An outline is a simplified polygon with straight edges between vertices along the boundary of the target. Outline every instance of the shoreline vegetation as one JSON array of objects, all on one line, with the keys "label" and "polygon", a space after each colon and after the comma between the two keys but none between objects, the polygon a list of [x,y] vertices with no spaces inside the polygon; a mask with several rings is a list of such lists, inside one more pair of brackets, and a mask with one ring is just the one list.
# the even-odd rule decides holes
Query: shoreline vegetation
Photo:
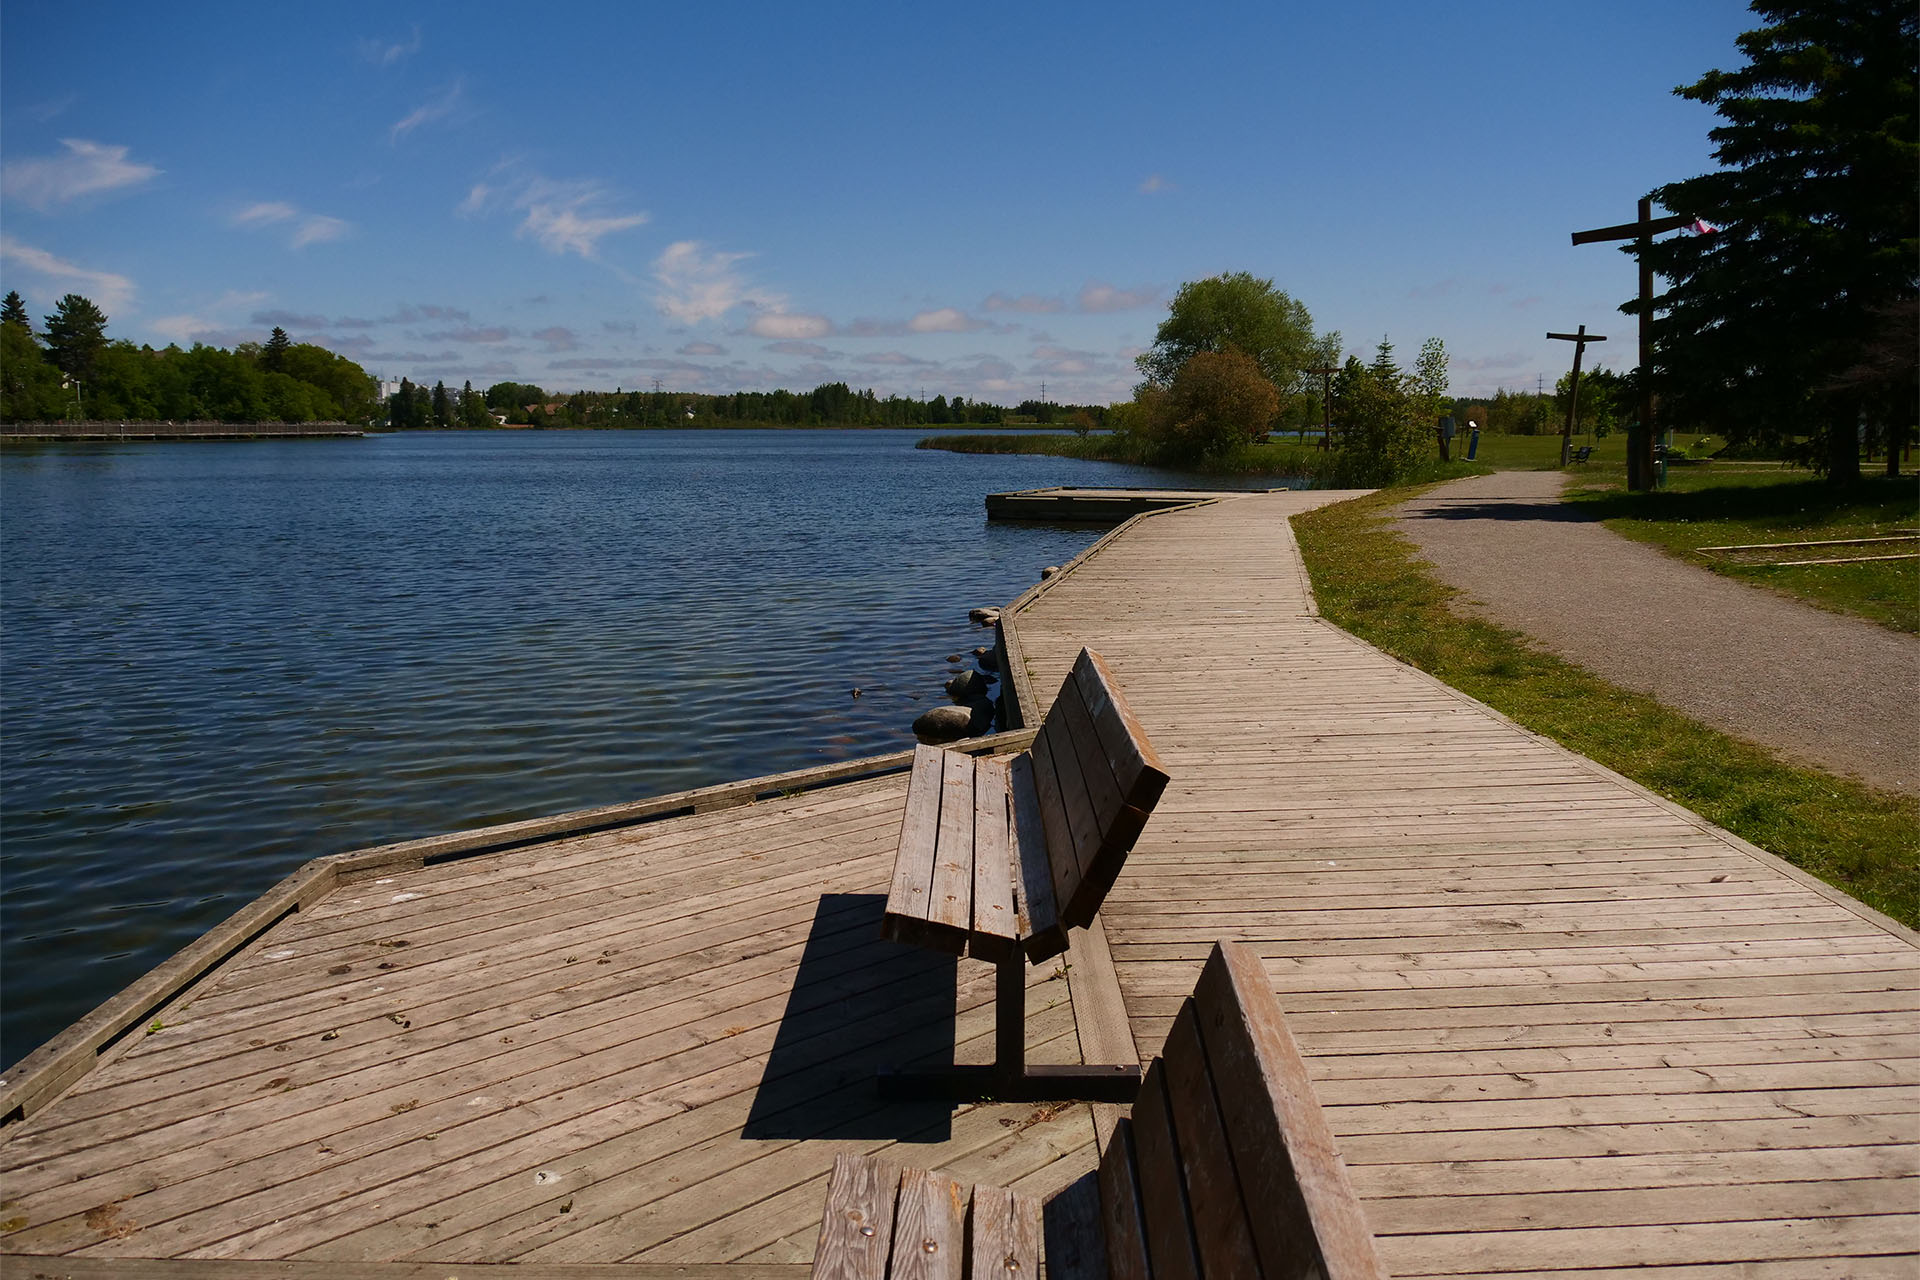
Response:
[{"label": "shoreline vegetation", "polygon": [[1914,855],[1920,827],[1920,798],[1898,796],[1825,771],[1792,765],[1764,749],[1722,733],[1642,695],[1628,692],[1541,648],[1519,632],[1455,613],[1449,605],[1456,593],[1423,569],[1408,541],[1390,527],[1386,512],[1426,486],[1393,488],[1295,517],[1293,523],[1321,614],[1334,624],[1574,751],[1614,770],[1910,927],[1920,928],[1920,859]]}]

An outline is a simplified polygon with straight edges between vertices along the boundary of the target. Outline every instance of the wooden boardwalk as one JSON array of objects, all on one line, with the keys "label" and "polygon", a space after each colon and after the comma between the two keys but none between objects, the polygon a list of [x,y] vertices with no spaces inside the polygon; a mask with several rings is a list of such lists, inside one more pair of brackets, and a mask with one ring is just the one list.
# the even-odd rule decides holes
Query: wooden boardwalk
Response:
[{"label": "wooden boardwalk", "polygon": [[1920,949],[1914,934],[1595,764],[1549,743],[1315,618],[1284,516],[1320,494],[1248,497],[1141,520],[1035,594],[1013,614],[1030,688],[1051,691],[1083,642],[1104,653],[1174,777],[1103,914],[1138,1051],[1154,1053],[1214,938],[1245,939],[1263,955],[1394,1275],[1914,1276],[1920,1269]]},{"label": "wooden boardwalk", "polygon": [[[1920,1203],[1920,950],[1913,935],[1590,763],[1550,745],[1317,620],[1284,517],[1327,494],[1241,497],[1137,520],[1017,603],[1011,640],[1017,685],[1051,691],[1082,642],[1105,653],[1175,778],[1103,911],[1121,1001],[1100,993],[1105,944],[1028,973],[1029,1055],[1040,1061],[1102,1060],[1120,1043],[1151,1056],[1214,938],[1244,938],[1263,955],[1394,1273],[1651,1277],[1913,1275]],[[0,1269],[28,1254],[67,1254],[48,1274],[148,1275],[156,1258],[196,1259],[164,1274],[222,1274],[219,1260],[301,1260],[306,1272],[233,1264],[232,1275],[428,1276],[408,1263],[515,1263],[528,1280],[550,1267],[628,1261],[691,1280],[713,1263],[738,1280],[790,1275],[811,1257],[826,1174],[839,1151],[870,1151],[1043,1195],[1092,1168],[1097,1119],[1089,1107],[877,1105],[869,1081],[881,1064],[991,1056],[992,968],[878,940],[906,777],[886,773],[791,795],[785,781],[683,797],[687,806],[760,801],[628,826],[648,807],[350,856],[279,889],[202,959],[120,999],[37,1074],[16,1067],[0,1105],[28,1110],[0,1132]]]}]

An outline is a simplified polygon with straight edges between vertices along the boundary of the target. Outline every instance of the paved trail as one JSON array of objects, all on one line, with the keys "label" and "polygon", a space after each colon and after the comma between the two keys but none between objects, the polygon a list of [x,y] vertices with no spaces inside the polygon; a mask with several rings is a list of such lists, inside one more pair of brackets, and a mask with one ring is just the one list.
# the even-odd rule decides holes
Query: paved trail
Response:
[{"label": "paved trail", "polygon": [[1822,610],[1712,573],[1620,536],[1559,499],[1564,473],[1515,471],[1452,482],[1400,507],[1397,526],[1416,543],[1442,580],[1461,590],[1474,613],[1528,633],[1552,650],[1624,687],[1642,692],[1730,734],[1771,747],[1788,757],[1858,777],[1873,786],[1912,795],[1920,792],[1920,639]]}]

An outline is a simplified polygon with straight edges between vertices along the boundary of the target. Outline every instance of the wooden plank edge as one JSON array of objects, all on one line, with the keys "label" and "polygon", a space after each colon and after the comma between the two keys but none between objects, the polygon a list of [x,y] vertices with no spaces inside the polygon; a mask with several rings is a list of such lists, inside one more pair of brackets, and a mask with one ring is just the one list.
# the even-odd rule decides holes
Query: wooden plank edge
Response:
[{"label": "wooden plank edge", "polygon": [[88,1072],[101,1055],[207,973],[248,946],[284,917],[325,897],[338,883],[336,871],[324,858],[307,863],[25,1057],[0,1082],[0,1127],[13,1124],[41,1109]]},{"label": "wooden plank edge", "polygon": [[[547,839],[601,831],[693,813],[742,806],[760,799],[900,773],[912,765],[912,750],[678,792],[624,803],[314,858],[21,1060],[0,1081],[0,1129],[39,1111],[87,1073],[100,1056],[208,972],[238,953],[291,912],[313,904],[337,887],[380,872],[503,852]],[[1019,751],[1031,744],[1034,731],[1020,730],[953,743],[948,749],[975,755]]]},{"label": "wooden plank edge", "polygon": [[1350,643],[1372,650],[1459,702],[1464,703],[1507,728],[1560,754],[1595,776],[1611,782],[1652,803],[1711,838],[1779,872],[1876,927],[1913,946],[1920,947],[1920,933],[1806,871],[1720,827],[1682,805],[1536,731],[1527,728],[1492,707],[1451,686],[1430,673],[1387,654],[1323,618],[1314,620]]},{"label": "wooden plank edge", "polygon": [[[1111,950],[1098,914],[1086,928],[1068,933],[1067,974],[1070,999],[1082,1063],[1089,1065],[1136,1064],[1142,1062],[1132,1031]],[[1123,1111],[1113,1104],[1094,1104],[1092,1108],[1099,1150],[1104,1151],[1112,1139],[1115,1126]]]},{"label": "wooden plank edge", "polygon": [[[909,750],[697,788],[627,802],[445,834],[334,855],[319,860],[336,866],[345,884],[372,872],[434,864],[484,853],[494,853],[561,836],[584,835],[696,813],[712,812],[834,785],[863,781],[910,769],[914,752]],[[996,754],[1026,749],[1034,735],[1025,729],[949,743],[945,749],[971,755]]]}]

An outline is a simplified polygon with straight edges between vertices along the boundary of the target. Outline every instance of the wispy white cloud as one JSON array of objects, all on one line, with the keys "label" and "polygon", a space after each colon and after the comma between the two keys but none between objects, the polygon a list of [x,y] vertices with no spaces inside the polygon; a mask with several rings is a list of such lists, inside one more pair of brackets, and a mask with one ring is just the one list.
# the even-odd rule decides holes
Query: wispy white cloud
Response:
[{"label": "wispy white cloud", "polygon": [[82,197],[134,187],[146,183],[162,171],[155,166],[128,161],[128,147],[102,144],[80,139],[62,139],[67,154],[13,161],[0,168],[0,193],[43,212]]},{"label": "wispy white cloud", "polygon": [[[785,298],[754,286],[737,266],[753,255],[742,252],[707,251],[699,241],[674,242],[656,258],[652,268],[661,291],[655,295],[656,306],[667,318],[691,324],[720,318],[738,306],[752,306],[761,310],[753,322],[772,321],[784,314]],[[803,323],[804,332],[768,332],[766,326],[754,331],[761,336],[780,338],[805,338],[822,336],[825,331]]]},{"label": "wispy white cloud", "polygon": [[841,358],[840,353],[818,343],[788,340],[768,343],[764,349],[769,352],[806,357],[818,360]]},{"label": "wispy white cloud", "polygon": [[40,249],[23,244],[9,236],[0,235],[0,258],[39,278],[50,293],[79,292],[89,297],[109,315],[130,305],[136,293],[135,283],[125,275],[81,267]]},{"label": "wispy white cloud", "polygon": [[1150,174],[1138,187],[1138,191],[1143,194],[1155,194],[1175,189],[1175,185],[1159,174]]},{"label": "wispy white cloud", "polygon": [[297,216],[298,210],[291,205],[283,202],[259,202],[244,208],[231,217],[231,224],[238,227],[251,227],[271,224],[291,219]]},{"label": "wispy white cloud", "polygon": [[297,207],[283,201],[268,201],[245,206],[230,218],[231,225],[247,229],[255,229],[298,220],[289,241],[289,248],[300,249],[312,244],[336,241],[350,233],[352,226],[345,220],[327,215],[302,213]]},{"label": "wispy white cloud", "polygon": [[832,331],[832,324],[826,317],[816,314],[779,311],[763,311],[756,314],[746,327],[746,331],[753,336],[778,340],[795,341],[808,340],[828,336]]},{"label": "wispy white cloud", "polygon": [[515,235],[532,239],[553,254],[575,253],[584,259],[597,260],[599,243],[606,236],[646,224],[650,216],[642,210],[625,214],[609,207],[613,200],[601,185],[592,181],[558,181],[521,170],[517,160],[508,159],[495,166],[488,179],[474,183],[455,211],[462,216],[477,216],[496,209],[511,209],[523,215]]},{"label": "wispy white cloud", "polygon": [[27,109],[28,114],[39,123],[47,123],[68,111],[78,100],[78,95],[72,92],[30,105]]},{"label": "wispy white cloud", "polygon": [[956,308],[944,307],[917,313],[908,323],[909,331],[916,334],[973,332],[986,327],[985,323]]},{"label": "wispy white cloud", "polygon": [[330,242],[344,237],[351,229],[351,224],[339,218],[316,214],[309,215],[302,220],[291,241],[291,247],[298,249],[310,244]]},{"label": "wispy white cloud", "polygon": [[688,356],[721,356],[727,354],[726,348],[715,343],[704,341],[695,341],[678,348],[677,354]]},{"label": "wispy white cloud", "polygon": [[552,326],[529,334],[532,338],[545,344],[547,352],[556,352],[572,350],[578,346],[577,336],[571,329],[561,326]]},{"label": "wispy white cloud", "polygon": [[418,334],[419,340],[429,342],[456,342],[466,344],[498,344],[506,341],[512,336],[508,328],[497,326],[471,326],[459,329]]},{"label": "wispy white cloud", "polygon": [[857,363],[892,367],[926,367],[934,365],[936,362],[916,357],[896,351],[866,353],[855,357]]},{"label": "wispy white cloud", "polygon": [[372,38],[363,38],[359,43],[360,55],[364,60],[379,66],[389,66],[418,51],[423,43],[420,25],[414,23],[409,37],[403,40]]},{"label": "wispy white cloud", "polygon": [[1089,282],[1079,293],[1076,304],[1078,310],[1084,313],[1107,313],[1139,308],[1153,305],[1161,295],[1159,290],[1145,285],[1133,290],[1123,290],[1102,282]]},{"label": "wispy white cloud", "polygon": [[448,87],[391,126],[389,131],[390,143],[397,145],[400,140],[422,125],[450,117],[462,103],[464,91],[464,79],[456,78]]}]

